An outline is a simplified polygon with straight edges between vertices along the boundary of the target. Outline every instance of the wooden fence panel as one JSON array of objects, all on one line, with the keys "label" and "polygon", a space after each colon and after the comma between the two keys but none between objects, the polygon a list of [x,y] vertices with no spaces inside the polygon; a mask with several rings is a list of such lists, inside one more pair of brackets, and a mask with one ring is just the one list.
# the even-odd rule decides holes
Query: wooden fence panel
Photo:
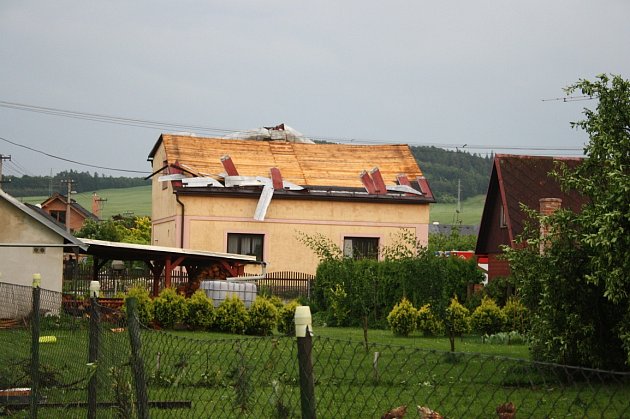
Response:
[{"label": "wooden fence panel", "polygon": [[[255,280],[259,294],[269,294],[286,300],[298,298],[310,298],[311,284],[315,279],[314,275],[298,272],[285,271],[267,273],[264,279]],[[98,279],[101,285],[102,297],[112,297],[125,292],[132,287],[142,287],[151,292],[153,281],[153,274],[147,269],[128,269],[117,271],[105,266],[98,274]],[[92,265],[79,265],[68,271],[64,272],[63,287],[63,293],[79,296],[87,295],[89,291],[89,284],[92,279]],[[186,271],[172,271],[172,277],[171,284],[173,288],[187,283],[188,279]],[[164,289],[164,273],[160,278],[160,290]]]}]

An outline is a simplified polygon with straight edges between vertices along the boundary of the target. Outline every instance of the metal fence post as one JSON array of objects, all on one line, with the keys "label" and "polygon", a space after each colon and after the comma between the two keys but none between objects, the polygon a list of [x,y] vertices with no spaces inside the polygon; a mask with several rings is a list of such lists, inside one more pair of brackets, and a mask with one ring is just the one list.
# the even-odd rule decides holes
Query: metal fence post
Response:
[{"label": "metal fence post", "polygon": [[316,419],[316,412],[314,388],[314,379],[312,361],[312,320],[309,306],[297,306],[294,319],[296,331],[298,355],[300,385],[301,397],[301,411],[303,419]]},{"label": "metal fence post", "polygon": [[98,364],[99,352],[100,330],[99,331],[100,312],[98,305],[98,295],[100,286],[97,280],[90,283],[90,303],[89,340],[88,361],[93,367],[92,373],[88,385],[88,419],[96,418],[97,410],[97,394],[98,376],[99,368]]},{"label": "metal fence post", "polygon": [[136,396],[138,417],[142,419],[149,419],[148,400],[148,395],[145,377],[144,366],[141,354],[141,343],[139,322],[137,316],[137,298],[126,298],[127,321],[131,348],[131,363],[134,379],[135,390]]},{"label": "metal fence post", "polygon": [[32,334],[31,357],[31,372],[30,370],[31,380],[30,409],[30,418],[37,418],[38,411],[39,391],[39,354],[40,316],[41,275],[38,273],[33,274],[32,288],[32,317],[31,322]]}]

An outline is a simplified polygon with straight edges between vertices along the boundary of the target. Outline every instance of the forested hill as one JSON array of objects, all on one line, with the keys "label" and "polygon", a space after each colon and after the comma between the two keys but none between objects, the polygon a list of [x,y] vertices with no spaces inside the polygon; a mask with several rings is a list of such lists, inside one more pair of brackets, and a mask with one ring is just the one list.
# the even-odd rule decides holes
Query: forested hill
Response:
[{"label": "forested hill", "polygon": [[[492,162],[491,156],[483,157],[479,155],[461,151],[451,151],[435,147],[429,147],[411,146],[412,151],[421,169],[427,178],[438,201],[444,203],[456,201],[457,197],[458,179],[461,181],[461,200],[477,195],[486,194]],[[97,173],[81,172],[71,170],[60,172],[53,176],[5,176],[2,180],[11,182],[2,184],[4,190],[14,196],[20,197],[27,196],[48,196],[54,192],[58,192],[65,195],[68,187],[61,180],[70,179],[74,180],[73,190],[80,193],[113,188],[125,188],[138,186],[149,185],[151,181],[138,177],[115,177],[102,175]]]},{"label": "forested hill", "polygon": [[53,176],[25,176],[20,177],[10,176],[4,176],[2,181],[11,181],[2,185],[3,190],[12,195],[17,197],[32,196],[49,196],[55,192],[65,195],[67,192],[67,184],[61,181],[69,179],[74,180],[73,190],[79,193],[96,191],[101,189],[120,188],[124,188],[147,185],[150,185],[150,180],[145,180],[140,177],[116,177],[101,175],[97,173],[81,172],[71,170],[60,172]]},{"label": "forested hill", "polygon": [[428,180],[432,190],[438,202],[453,202],[457,200],[458,180],[461,181],[461,199],[487,193],[488,186],[493,156],[482,156],[462,151],[451,151],[435,147],[411,146],[412,151],[422,171]]}]

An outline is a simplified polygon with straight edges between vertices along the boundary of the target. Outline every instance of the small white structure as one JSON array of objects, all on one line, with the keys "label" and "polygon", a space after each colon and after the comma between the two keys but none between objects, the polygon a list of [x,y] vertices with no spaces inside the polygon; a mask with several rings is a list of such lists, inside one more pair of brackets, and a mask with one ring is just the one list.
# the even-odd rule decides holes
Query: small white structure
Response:
[{"label": "small white structure", "polygon": [[215,307],[217,307],[227,298],[233,296],[237,296],[240,300],[244,302],[246,307],[249,308],[256,298],[257,292],[257,288],[256,284],[249,282],[238,282],[222,280],[214,280],[210,281],[202,281],[199,288],[203,289],[207,296],[212,299]]}]

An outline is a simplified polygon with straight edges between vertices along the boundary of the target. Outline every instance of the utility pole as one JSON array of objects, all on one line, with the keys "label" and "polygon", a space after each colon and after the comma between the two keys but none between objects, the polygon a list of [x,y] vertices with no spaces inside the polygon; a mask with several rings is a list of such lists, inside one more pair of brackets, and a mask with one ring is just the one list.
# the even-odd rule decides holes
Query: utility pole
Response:
[{"label": "utility pole", "polygon": [[67,201],[66,218],[65,222],[66,226],[66,232],[70,232],[71,209],[71,199],[72,187],[75,182],[74,180],[70,179],[64,179],[66,180],[61,180],[62,183],[66,183],[67,187],[67,196],[66,194]]},{"label": "utility pole", "polygon": [[0,189],[2,189],[2,184],[5,182],[2,180],[3,170],[3,161],[6,160],[11,161],[11,157],[9,154],[8,156],[6,155],[0,154]]},{"label": "utility pole", "polygon": [[457,200],[457,212],[460,213],[461,211],[461,206],[460,201],[461,203],[461,179],[458,179],[458,188],[457,193],[458,191]]}]

